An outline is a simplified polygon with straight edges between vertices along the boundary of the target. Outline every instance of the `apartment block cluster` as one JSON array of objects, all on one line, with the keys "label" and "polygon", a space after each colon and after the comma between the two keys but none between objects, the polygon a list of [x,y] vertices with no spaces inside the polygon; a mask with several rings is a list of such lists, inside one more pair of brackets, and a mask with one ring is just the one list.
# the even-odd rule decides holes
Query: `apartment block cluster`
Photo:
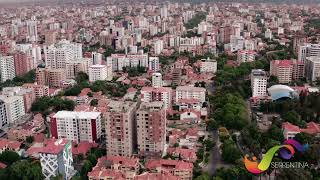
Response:
[{"label": "apartment block cluster", "polygon": [[11,125],[18,124],[24,121],[23,119],[29,119],[25,116],[30,113],[31,109],[32,103],[34,103],[36,99],[45,96],[49,96],[49,88],[45,86],[39,86],[35,84],[25,84],[22,86],[8,87],[3,88],[0,94],[0,107],[1,111],[0,116],[0,130],[7,129]]}]

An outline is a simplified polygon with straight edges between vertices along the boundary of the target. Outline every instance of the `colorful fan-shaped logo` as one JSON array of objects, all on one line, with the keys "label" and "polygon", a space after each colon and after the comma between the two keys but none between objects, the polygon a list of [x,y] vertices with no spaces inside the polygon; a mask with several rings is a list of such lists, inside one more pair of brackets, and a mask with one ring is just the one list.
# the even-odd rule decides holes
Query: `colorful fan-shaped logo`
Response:
[{"label": "colorful fan-shaped logo", "polygon": [[280,157],[284,159],[289,159],[294,155],[295,151],[295,149],[300,152],[302,153],[308,148],[308,144],[302,145],[297,141],[292,139],[290,139],[285,141],[282,145],[275,146],[268,150],[266,154],[264,156],[260,163],[258,163],[256,157],[252,158],[253,161],[249,160],[247,154],[244,158],[244,164],[248,171],[254,174],[258,174],[263,172],[267,170],[269,167],[273,158],[277,151],[279,151]]}]

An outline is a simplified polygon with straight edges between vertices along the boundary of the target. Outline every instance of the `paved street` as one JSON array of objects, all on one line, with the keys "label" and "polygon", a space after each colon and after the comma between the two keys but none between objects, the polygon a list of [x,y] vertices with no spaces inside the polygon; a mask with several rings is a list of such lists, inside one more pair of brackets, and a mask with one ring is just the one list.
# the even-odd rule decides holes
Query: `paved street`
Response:
[{"label": "paved street", "polygon": [[211,154],[210,160],[208,166],[208,171],[210,175],[213,175],[216,171],[218,168],[225,167],[229,167],[230,165],[223,162],[220,152],[220,147],[219,149],[220,144],[221,144],[219,140],[218,133],[217,131],[213,131],[212,134],[213,138],[215,141],[216,142]]}]

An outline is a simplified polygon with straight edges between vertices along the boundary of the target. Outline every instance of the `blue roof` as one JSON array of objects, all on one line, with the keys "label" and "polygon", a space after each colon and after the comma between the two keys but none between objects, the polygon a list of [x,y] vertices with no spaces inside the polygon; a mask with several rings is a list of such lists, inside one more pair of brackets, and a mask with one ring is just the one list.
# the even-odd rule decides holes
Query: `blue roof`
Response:
[{"label": "blue roof", "polygon": [[295,93],[296,94],[294,90],[288,86],[284,85],[275,85],[268,88],[268,92],[270,95],[272,99],[273,100],[277,100],[281,98],[292,98],[290,99],[294,98]]}]

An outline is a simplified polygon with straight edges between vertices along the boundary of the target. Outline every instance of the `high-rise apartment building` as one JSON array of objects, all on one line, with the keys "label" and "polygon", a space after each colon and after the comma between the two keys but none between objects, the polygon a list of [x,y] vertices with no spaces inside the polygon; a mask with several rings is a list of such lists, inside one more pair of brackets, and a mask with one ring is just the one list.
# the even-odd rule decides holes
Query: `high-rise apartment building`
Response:
[{"label": "high-rise apartment building", "polygon": [[44,48],[44,51],[46,68],[52,68],[57,69],[66,67],[66,63],[77,59],[81,59],[82,57],[82,45],[77,43],[72,43],[69,41],[65,40],[61,40],[61,41],[54,45],[50,45],[50,46]]},{"label": "high-rise apartment building", "polygon": [[161,87],[157,88],[149,87],[142,87],[141,92],[141,101],[143,102],[147,102],[160,101],[164,102],[164,108],[167,109],[171,107],[172,101],[172,89],[168,87]]},{"label": "high-rise apartment building", "polygon": [[316,56],[312,57],[307,57],[305,62],[306,72],[306,77],[308,80],[315,81],[319,79],[320,77],[320,56],[316,57]]},{"label": "high-rise apartment building", "polygon": [[111,101],[108,106],[108,110],[106,114],[105,126],[106,134],[106,143],[107,155],[115,155],[131,157],[136,144],[136,127],[135,116],[137,103],[129,101]]},{"label": "high-rise apartment building", "polygon": [[238,51],[237,55],[237,59],[238,63],[249,62],[253,62],[255,60],[256,52],[251,50],[241,50],[243,51]]},{"label": "high-rise apartment building", "polygon": [[160,70],[160,68],[159,63],[160,65],[159,61],[159,57],[149,57],[149,64],[148,68],[149,67],[148,69],[151,71],[156,72]]},{"label": "high-rise apartment building", "polygon": [[265,71],[261,69],[253,69],[251,73],[251,83],[252,97],[262,97],[267,95],[267,76]]},{"label": "high-rise apartment building", "polygon": [[23,52],[15,52],[13,56],[14,58],[14,63],[16,76],[21,76],[25,74],[31,70],[35,68],[34,65],[34,63],[32,57],[27,54]]},{"label": "high-rise apartment building", "polygon": [[161,54],[161,53],[164,48],[164,42],[161,40],[156,40],[154,43],[154,53],[157,55]]},{"label": "high-rise apartment building", "polygon": [[295,80],[300,79],[304,77],[304,63],[300,61],[294,60],[272,60],[270,64],[270,75],[278,77],[279,83],[289,83],[293,80]]},{"label": "high-rise apartment building", "polygon": [[306,62],[305,61],[308,56],[309,57],[315,57],[320,56],[320,44],[314,44],[306,43],[304,44],[299,46],[298,51],[298,61]]},{"label": "high-rise apartment building", "polygon": [[38,36],[37,25],[37,21],[31,20],[30,20],[26,22],[27,26],[27,37],[26,39],[30,42],[34,42],[38,41]]},{"label": "high-rise apartment building", "polygon": [[112,80],[113,75],[112,74],[112,68],[111,66],[103,65],[96,64],[89,67],[89,81],[92,82],[100,80],[108,80],[108,81]]},{"label": "high-rise apartment building", "polygon": [[34,93],[36,98],[40,98],[44,96],[49,96],[49,86],[43,85],[39,85],[36,83],[26,83],[22,85],[22,87],[30,89],[32,89]]},{"label": "high-rise apartment building", "polygon": [[143,102],[140,106],[136,113],[137,123],[137,142],[139,154],[142,156],[161,157],[165,147],[166,137],[166,111],[163,106],[163,102],[159,101],[148,103]]},{"label": "high-rise apartment building", "polygon": [[100,64],[102,63],[102,54],[97,52],[92,52],[92,61],[93,65]]},{"label": "high-rise apartment building", "polygon": [[46,84],[50,87],[61,87],[61,83],[66,80],[66,74],[65,69],[48,69],[48,84]]},{"label": "high-rise apartment building", "polygon": [[44,47],[45,61],[46,68],[60,69],[61,67],[62,69],[66,68],[66,63],[71,61],[74,60],[73,52],[72,49],[70,49],[66,47],[58,48],[53,45],[50,46],[45,48]]},{"label": "high-rise apartment building", "polygon": [[8,122],[11,124],[15,123],[18,120],[24,115],[25,115],[25,111],[24,104],[23,96],[14,96],[0,95],[0,100],[2,100],[5,104],[7,114]]},{"label": "high-rise apartment building", "polygon": [[3,88],[2,93],[2,95],[11,96],[21,96],[23,97],[24,107],[24,111],[26,112],[30,112],[31,110],[32,105],[35,100],[35,95],[33,91],[33,89],[30,89],[19,86],[15,87],[7,87]]},{"label": "high-rise apartment building", "polygon": [[89,58],[84,58],[80,59],[72,61],[66,63],[66,78],[69,79],[74,79],[77,75],[79,72],[83,72],[87,74],[89,74],[89,69],[92,64],[92,60]]},{"label": "high-rise apartment building", "polygon": [[1,82],[5,82],[7,80],[11,80],[16,76],[15,73],[14,59],[13,56],[0,56],[0,68]]},{"label": "high-rise apartment building", "polygon": [[50,87],[61,87],[61,83],[66,80],[66,74],[65,69],[61,69],[43,68],[38,68],[36,71],[36,81],[38,85],[46,85]]},{"label": "high-rise apartment building", "polygon": [[51,126],[50,124],[51,132],[52,136],[56,138],[65,138],[74,142],[78,143],[82,141],[92,142],[96,142],[101,136],[101,112],[87,112],[65,111],[60,111],[53,115],[50,120]]},{"label": "high-rise apartment building", "polygon": [[5,102],[2,100],[0,100],[0,129],[2,129],[4,127],[8,126],[9,122],[7,115],[7,112]]},{"label": "high-rise apartment building", "polygon": [[160,73],[153,73],[152,76],[152,87],[157,88],[162,87],[162,74]]}]

